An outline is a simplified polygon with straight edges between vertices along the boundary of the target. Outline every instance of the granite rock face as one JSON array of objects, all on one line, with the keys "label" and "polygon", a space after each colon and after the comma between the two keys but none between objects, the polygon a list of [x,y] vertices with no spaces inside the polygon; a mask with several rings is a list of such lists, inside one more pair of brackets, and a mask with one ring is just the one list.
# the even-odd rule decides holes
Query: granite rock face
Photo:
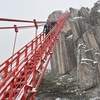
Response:
[{"label": "granite rock face", "polygon": [[[79,82],[82,89],[91,91],[91,92],[92,97],[100,96],[100,58],[100,25],[98,24],[97,23],[94,27],[87,23],[86,19],[89,15],[90,13],[90,9],[88,8],[82,7],[80,10],[72,8],[69,9],[69,16],[66,20],[65,24],[62,30],[62,34],[60,34],[59,39],[53,54],[51,61],[51,65],[52,73],[55,74],[66,74],[66,73],[77,77],[77,81]],[[56,11],[51,14],[50,14],[48,18],[53,21],[57,19],[63,12],[61,11]]]}]

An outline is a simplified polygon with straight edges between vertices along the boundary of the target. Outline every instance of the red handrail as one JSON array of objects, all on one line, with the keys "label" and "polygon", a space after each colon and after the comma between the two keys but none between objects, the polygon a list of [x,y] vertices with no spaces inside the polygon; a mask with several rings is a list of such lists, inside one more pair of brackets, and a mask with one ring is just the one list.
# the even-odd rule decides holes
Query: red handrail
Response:
[{"label": "red handrail", "polygon": [[[65,12],[57,21],[57,23],[53,29],[46,35],[48,36],[44,36],[44,33],[39,34],[36,38],[31,41],[17,52],[8,59],[3,63],[0,66],[0,100],[4,100],[9,98],[9,100],[26,100],[28,97],[32,99],[34,99],[36,91],[38,90],[40,84],[44,74],[47,66],[49,62],[56,44],[57,43],[59,34],[60,34],[67,17],[67,12]],[[37,81],[37,75],[40,75],[39,79]],[[29,96],[31,93],[31,97],[29,97]],[[12,71],[11,69],[12,66]]]}]

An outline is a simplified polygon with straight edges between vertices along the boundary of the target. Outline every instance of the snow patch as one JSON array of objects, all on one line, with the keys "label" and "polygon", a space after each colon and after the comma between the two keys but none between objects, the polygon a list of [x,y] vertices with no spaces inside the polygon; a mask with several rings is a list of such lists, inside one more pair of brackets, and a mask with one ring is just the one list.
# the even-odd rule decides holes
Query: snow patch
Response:
[{"label": "snow patch", "polygon": [[98,63],[98,61],[94,61],[94,64]]},{"label": "snow patch", "polygon": [[83,19],[83,17],[81,16],[79,17],[75,17],[72,19]]},{"label": "snow patch", "polygon": [[62,79],[67,76],[65,75],[62,76],[58,78],[61,79]]},{"label": "snow patch", "polygon": [[78,47],[83,46],[87,47],[86,46],[86,45],[82,43],[83,44],[79,44]]},{"label": "snow patch", "polygon": [[69,19],[69,21],[75,21],[73,19]]},{"label": "snow patch", "polygon": [[87,46],[84,44],[79,44],[77,49],[80,50],[80,48],[82,48],[86,49]]},{"label": "snow patch", "polygon": [[54,100],[61,100],[61,98],[57,98]]},{"label": "snow patch", "polygon": [[73,38],[73,35],[71,35],[66,38],[68,39],[69,38]]},{"label": "snow patch", "polygon": [[89,64],[85,62],[81,62],[81,64],[84,64],[89,65]]},{"label": "snow patch", "polygon": [[95,49],[93,48],[85,50],[85,52],[91,51]]},{"label": "snow patch", "polygon": [[83,61],[92,61],[93,62],[95,60],[84,58],[80,59]]},{"label": "snow patch", "polygon": [[[67,100],[66,98],[56,98],[55,100]],[[68,100],[69,100],[69,99]]]},{"label": "snow patch", "polygon": [[100,4],[100,0],[98,0],[97,3],[98,4]]},{"label": "snow patch", "polygon": [[67,80],[70,82],[74,81],[73,80],[73,78],[68,78]]},{"label": "snow patch", "polygon": [[56,83],[57,85],[61,85],[61,83]]},{"label": "snow patch", "polygon": [[82,60],[81,65],[82,63],[89,64],[83,61],[90,61],[94,63],[95,64],[99,62],[97,61],[95,61],[91,59],[83,58],[82,57],[81,62]]},{"label": "snow patch", "polygon": [[100,53],[96,52],[95,55],[100,55]]}]

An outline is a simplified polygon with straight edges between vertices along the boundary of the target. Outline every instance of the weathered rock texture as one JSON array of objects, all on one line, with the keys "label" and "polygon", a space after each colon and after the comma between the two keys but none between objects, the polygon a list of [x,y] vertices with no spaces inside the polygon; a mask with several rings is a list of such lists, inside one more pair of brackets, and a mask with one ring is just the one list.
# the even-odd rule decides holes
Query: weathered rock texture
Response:
[{"label": "weathered rock texture", "polygon": [[[67,18],[64,26],[62,30],[62,34],[59,37],[58,44],[57,44],[52,57],[51,62],[52,73],[55,74],[66,74],[66,73],[77,77],[77,81],[79,82],[82,89],[86,90],[91,91],[92,98],[93,97],[100,96],[100,25],[98,24],[97,24],[94,26],[89,25],[85,19],[89,16],[90,12],[90,9],[83,7],[80,10],[71,8],[68,10],[70,10],[68,20]],[[62,13],[61,11],[56,11],[51,14],[50,14],[48,18],[52,21],[56,20]]]}]

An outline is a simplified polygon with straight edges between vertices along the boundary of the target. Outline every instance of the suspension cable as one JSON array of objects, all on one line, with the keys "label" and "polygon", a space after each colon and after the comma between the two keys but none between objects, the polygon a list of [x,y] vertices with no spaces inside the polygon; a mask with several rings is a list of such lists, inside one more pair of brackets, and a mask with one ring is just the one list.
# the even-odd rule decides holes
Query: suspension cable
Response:
[{"label": "suspension cable", "polygon": [[[15,33],[16,33],[15,36],[14,43],[13,47],[12,56],[14,55],[15,48],[17,37],[17,35],[18,29],[16,25],[14,25]],[[11,70],[9,71],[12,71],[12,64],[11,66]],[[12,58],[13,60],[13,57]]]}]

